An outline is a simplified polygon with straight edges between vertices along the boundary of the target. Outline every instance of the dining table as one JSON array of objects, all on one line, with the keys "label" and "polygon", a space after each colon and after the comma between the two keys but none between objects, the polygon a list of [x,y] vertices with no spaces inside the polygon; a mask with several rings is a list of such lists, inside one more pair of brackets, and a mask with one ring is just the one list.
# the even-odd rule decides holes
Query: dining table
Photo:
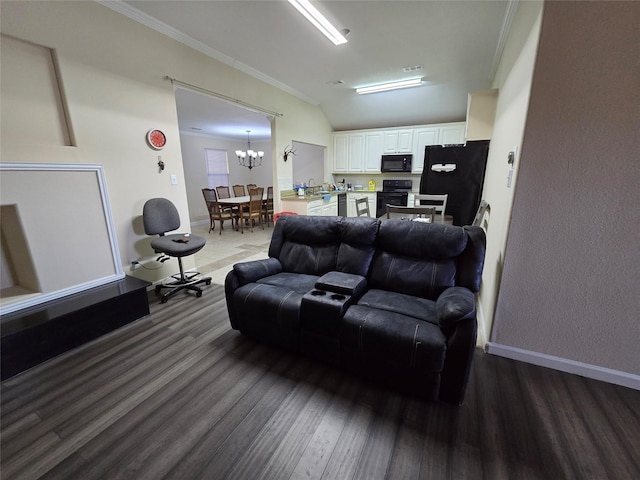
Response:
[{"label": "dining table", "polygon": [[[239,213],[239,230],[244,234],[244,207],[248,208],[250,203],[251,198],[248,194],[243,196],[241,196],[226,198],[222,198],[218,199],[218,203],[222,206],[226,206],[233,207],[237,208]],[[267,199],[267,195],[265,191],[263,194],[263,202]]]}]

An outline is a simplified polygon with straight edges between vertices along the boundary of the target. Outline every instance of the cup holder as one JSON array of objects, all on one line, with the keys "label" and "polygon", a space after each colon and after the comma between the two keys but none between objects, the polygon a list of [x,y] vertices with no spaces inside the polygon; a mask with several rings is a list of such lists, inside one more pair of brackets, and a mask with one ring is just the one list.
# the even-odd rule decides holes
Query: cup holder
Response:
[{"label": "cup holder", "polygon": [[322,296],[326,295],[326,291],[318,290],[313,290],[311,293],[311,295],[316,296]]},{"label": "cup holder", "polygon": [[332,294],[330,298],[334,300],[344,300],[346,298],[345,295],[339,294]]}]

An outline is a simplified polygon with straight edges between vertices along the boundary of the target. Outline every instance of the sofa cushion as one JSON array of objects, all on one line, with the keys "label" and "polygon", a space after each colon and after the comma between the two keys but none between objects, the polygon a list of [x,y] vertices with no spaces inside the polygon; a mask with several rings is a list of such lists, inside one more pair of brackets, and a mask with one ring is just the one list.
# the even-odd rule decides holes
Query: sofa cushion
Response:
[{"label": "sofa cushion", "polygon": [[446,350],[446,338],[438,326],[409,316],[361,305],[354,305],[349,308],[344,316],[340,334],[341,350],[352,349],[363,362],[370,362],[372,366],[379,365],[400,369],[414,369],[420,372],[441,372],[444,365]]},{"label": "sofa cushion", "polygon": [[365,217],[357,217],[353,218],[341,218],[340,224],[341,242],[338,251],[336,270],[357,275],[366,276],[370,266],[375,250],[375,244],[379,223],[376,219]]},{"label": "sofa cushion", "polygon": [[381,223],[377,241],[377,250],[372,262],[369,278],[371,287],[435,300],[447,288],[456,285],[456,257],[466,248],[467,236],[463,228],[454,226],[397,220],[390,220]]},{"label": "sofa cushion", "polygon": [[336,269],[336,262],[338,249],[341,239],[340,225],[340,217],[327,217],[291,216],[287,215],[279,218],[274,229],[269,250],[269,256],[280,260],[283,270],[287,272],[320,275]]},{"label": "sofa cushion", "polygon": [[233,293],[233,301],[239,327],[242,333],[267,342],[274,345],[298,351],[300,347],[300,313],[303,294],[286,287],[261,283],[251,283],[240,287]]},{"label": "sofa cushion", "polygon": [[358,302],[358,305],[364,306],[390,312],[398,313],[407,316],[422,320],[438,326],[438,316],[436,308],[436,302],[431,300],[399,293],[376,289],[371,289],[366,292]]}]

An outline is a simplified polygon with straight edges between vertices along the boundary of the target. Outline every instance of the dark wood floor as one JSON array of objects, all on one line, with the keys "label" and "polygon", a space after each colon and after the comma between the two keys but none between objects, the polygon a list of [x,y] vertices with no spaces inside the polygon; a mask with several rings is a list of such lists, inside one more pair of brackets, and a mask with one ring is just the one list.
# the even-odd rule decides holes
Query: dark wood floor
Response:
[{"label": "dark wood floor", "polygon": [[417,401],[385,390],[315,362],[253,342],[229,328],[222,287],[212,285],[200,299],[180,295],[161,305],[152,297],[151,315],[2,383],[1,475],[4,480],[47,478],[82,479],[226,479],[492,479],[640,479],[640,392],[477,352],[471,382],[463,407]]}]

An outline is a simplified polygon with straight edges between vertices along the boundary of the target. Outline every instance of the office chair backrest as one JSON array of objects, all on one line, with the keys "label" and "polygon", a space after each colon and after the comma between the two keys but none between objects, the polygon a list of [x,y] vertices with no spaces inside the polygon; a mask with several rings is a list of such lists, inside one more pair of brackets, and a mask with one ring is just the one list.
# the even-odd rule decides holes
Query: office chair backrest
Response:
[{"label": "office chair backrest", "polygon": [[180,225],[180,220],[178,212],[173,203],[167,199],[163,198],[154,198],[149,200],[144,204],[143,211],[143,222],[146,235],[159,235],[163,237],[164,233],[178,229]]}]

